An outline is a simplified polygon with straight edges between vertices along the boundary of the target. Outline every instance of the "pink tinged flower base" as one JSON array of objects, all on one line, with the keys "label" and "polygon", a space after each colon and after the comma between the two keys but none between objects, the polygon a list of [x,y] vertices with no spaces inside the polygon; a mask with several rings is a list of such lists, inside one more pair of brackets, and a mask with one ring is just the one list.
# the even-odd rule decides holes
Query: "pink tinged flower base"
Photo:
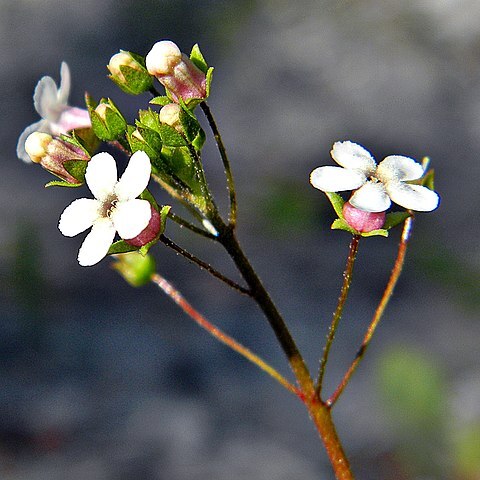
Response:
[{"label": "pink tinged flower base", "polygon": [[365,233],[382,228],[385,222],[386,212],[368,212],[354,207],[349,202],[345,202],[343,209],[343,215],[345,220],[348,224],[350,226],[359,232]]},{"label": "pink tinged flower base", "polygon": [[144,246],[154,240],[160,231],[161,225],[161,217],[159,213],[156,209],[151,206],[151,217],[149,223],[145,229],[141,233],[135,237],[131,239],[125,239],[126,242],[133,246],[138,247]]}]

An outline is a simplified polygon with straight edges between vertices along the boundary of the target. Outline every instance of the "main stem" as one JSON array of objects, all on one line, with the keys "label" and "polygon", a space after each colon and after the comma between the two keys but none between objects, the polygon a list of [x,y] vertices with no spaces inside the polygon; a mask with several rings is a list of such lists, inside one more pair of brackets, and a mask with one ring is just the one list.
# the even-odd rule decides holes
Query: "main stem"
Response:
[{"label": "main stem", "polygon": [[263,312],[270,324],[285,354],[299,386],[303,394],[303,400],[322,440],[334,471],[337,480],[354,480],[349,463],[337,434],[333,421],[330,408],[321,400],[315,389],[314,382],[303,359],[283,319],[248,259],[243,252],[231,226],[223,225],[219,222],[215,222],[215,227],[219,232],[219,241],[228,252],[250,289],[251,295]]}]

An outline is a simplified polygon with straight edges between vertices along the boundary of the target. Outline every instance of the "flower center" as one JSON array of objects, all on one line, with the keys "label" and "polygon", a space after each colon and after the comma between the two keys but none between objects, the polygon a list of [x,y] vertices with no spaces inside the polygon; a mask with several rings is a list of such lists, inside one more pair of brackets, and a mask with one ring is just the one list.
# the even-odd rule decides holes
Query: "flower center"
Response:
[{"label": "flower center", "polygon": [[101,213],[102,217],[106,217],[110,218],[112,214],[115,209],[118,199],[116,195],[113,194],[108,197],[107,197],[103,203]]}]

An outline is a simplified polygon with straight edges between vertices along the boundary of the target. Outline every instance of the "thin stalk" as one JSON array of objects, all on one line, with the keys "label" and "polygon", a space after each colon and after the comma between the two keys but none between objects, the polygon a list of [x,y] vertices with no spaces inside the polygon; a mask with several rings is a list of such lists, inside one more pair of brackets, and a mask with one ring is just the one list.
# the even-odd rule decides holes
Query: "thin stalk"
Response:
[{"label": "thin stalk", "polygon": [[162,234],[160,237],[160,241],[173,250],[206,271],[216,278],[220,280],[230,287],[245,295],[251,296],[251,291],[247,288],[243,287],[216,270],[209,264],[203,261],[194,255],[184,249],[178,245],[166,236]]},{"label": "thin stalk", "polygon": [[260,368],[288,390],[298,396],[301,396],[301,391],[287,380],[276,370],[264,361],[250,350],[239,343],[231,337],[212,324],[202,315],[196,310],[190,304],[177,289],[162,276],[157,273],[152,276],[152,281],[166,294],[192,319],[201,327],[222,343],[226,345]]},{"label": "thin stalk", "polygon": [[204,237],[211,240],[217,240],[216,236],[210,233],[205,230],[194,225],[189,222],[181,217],[170,211],[168,213],[168,217],[173,221],[182,227],[184,227],[195,233]]},{"label": "thin stalk", "polygon": [[332,343],[333,343],[338,325],[342,316],[345,303],[347,299],[352,280],[353,269],[359,245],[360,235],[354,235],[351,241],[345,269],[343,275],[343,281],[336,309],[334,313],[327,337],[320,365],[316,390],[319,397],[320,397],[326,368]]},{"label": "thin stalk", "polygon": [[224,147],[223,141],[217,126],[215,120],[207,103],[204,101],[200,103],[200,105],[206,117],[215,139],[223,164],[226,177],[229,194],[230,209],[229,220],[229,225],[235,228],[237,216],[237,207],[235,187],[233,176],[225,146]]},{"label": "thin stalk", "polygon": [[347,385],[361,360],[362,360],[377,327],[387,306],[402,271],[413,224],[413,217],[410,217],[405,220],[397,255],[391,274],[384,292],[365,335],[362,343],[352,363],[335,391],[327,401],[327,405],[331,408],[337,401]]}]

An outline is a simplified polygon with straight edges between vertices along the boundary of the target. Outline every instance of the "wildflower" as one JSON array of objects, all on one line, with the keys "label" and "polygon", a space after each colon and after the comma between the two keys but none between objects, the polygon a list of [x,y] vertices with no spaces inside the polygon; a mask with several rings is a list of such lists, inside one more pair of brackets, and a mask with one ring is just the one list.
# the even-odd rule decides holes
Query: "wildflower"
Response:
[{"label": "wildflower", "polygon": [[147,90],[152,87],[152,78],[145,68],[143,61],[140,57],[130,52],[120,50],[120,52],[112,56],[107,67],[110,72],[109,78],[110,78],[125,92],[133,95],[137,95]]},{"label": "wildflower", "polygon": [[27,127],[21,134],[18,140],[17,147],[17,156],[26,162],[30,162],[30,158],[25,149],[25,141],[30,134],[36,131],[58,136],[74,129],[85,128],[91,127],[90,117],[87,110],[69,106],[67,102],[70,90],[71,79],[68,65],[62,61],[60,73],[61,77],[59,89],[51,77],[47,76],[42,77],[36,86],[34,94],[34,106],[36,110],[43,119]]},{"label": "wildflower", "polygon": [[147,69],[150,74],[155,76],[164,86],[171,95],[172,99],[176,102],[181,98],[185,101],[192,99],[202,99],[206,98],[206,76],[190,59],[187,55],[183,54],[175,43],[165,40],[156,43],[147,55],[145,60]]},{"label": "wildflower", "polygon": [[397,155],[389,156],[377,165],[371,154],[361,146],[349,141],[335,143],[331,151],[331,156],[342,167],[326,166],[317,168],[310,174],[310,182],[314,187],[326,192],[335,192],[349,190],[356,190],[348,202],[354,207],[367,212],[381,212],[387,210],[393,202],[407,209],[419,211],[431,211],[438,207],[439,197],[437,193],[423,186],[405,183],[409,181],[421,178],[424,173],[423,167],[411,158]]},{"label": "wildflower", "polygon": [[[88,165],[85,176],[86,182],[96,199],[81,198],[74,201],[65,209],[60,218],[59,228],[62,234],[66,236],[74,236],[92,227],[90,232],[85,239],[79,251],[78,260],[81,266],[90,266],[95,264],[105,257],[114,239],[116,232],[124,240],[133,240],[148,228],[153,217],[151,204],[146,200],[136,198],[143,192],[148,183],[151,171],[150,159],[144,151],[137,151],[131,157],[128,165],[122,177],[117,182],[117,169],[115,159],[109,154],[104,152],[94,155]],[[157,218],[157,232],[161,229]]]},{"label": "wildflower", "polygon": [[70,143],[59,138],[53,137],[47,133],[37,132],[33,132],[27,137],[24,147],[27,154],[32,162],[40,164],[43,168],[67,182],[74,184],[82,183],[70,174],[65,168],[65,162],[72,161],[87,161],[91,158],[81,148],[77,147]]}]

